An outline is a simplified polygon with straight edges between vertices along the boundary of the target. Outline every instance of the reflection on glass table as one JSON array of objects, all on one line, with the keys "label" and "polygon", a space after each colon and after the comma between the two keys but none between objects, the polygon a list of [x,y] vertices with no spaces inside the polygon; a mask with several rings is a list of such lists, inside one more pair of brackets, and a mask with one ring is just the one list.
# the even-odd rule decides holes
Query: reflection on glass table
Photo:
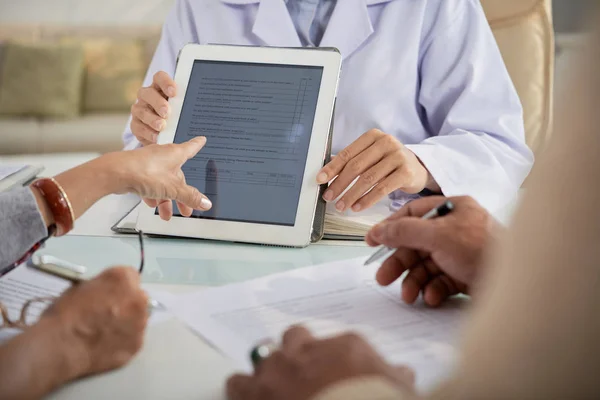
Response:
[{"label": "reflection on glass table", "polygon": [[[188,239],[146,237],[145,242],[145,264],[142,281],[146,283],[181,284],[213,286],[242,281],[289,270],[337,260],[350,259],[369,255],[374,251],[359,242],[349,246],[330,246],[319,244],[300,249],[263,246]],[[121,265],[137,266],[139,262],[139,245],[136,237],[100,237],[66,236],[48,241],[46,247],[40,250],[38,254],[48,254],[87,267],[87,276],[93,276],[110,266]]]}]

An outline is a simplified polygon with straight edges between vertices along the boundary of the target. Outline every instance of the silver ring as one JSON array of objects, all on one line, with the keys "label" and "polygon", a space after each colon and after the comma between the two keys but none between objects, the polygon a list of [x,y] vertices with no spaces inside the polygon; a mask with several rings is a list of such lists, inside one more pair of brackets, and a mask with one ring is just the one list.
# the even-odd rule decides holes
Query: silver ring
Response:
[{"label": "silver ring", "polygon": [[251,351],[250,356],[251,361],[255,369],[261,362],[262,362],[273,354],[279,347],[272,342],[267,342],[258,345],[254,347]]}]

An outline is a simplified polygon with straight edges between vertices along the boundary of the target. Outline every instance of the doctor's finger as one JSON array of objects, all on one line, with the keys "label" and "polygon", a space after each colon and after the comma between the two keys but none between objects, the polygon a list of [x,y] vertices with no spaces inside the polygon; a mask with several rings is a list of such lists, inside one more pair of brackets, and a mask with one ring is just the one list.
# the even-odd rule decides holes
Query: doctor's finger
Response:
[{"label": "doctor's finger", "polygon": [[176,96],[176,85],[174,81],[167,73],[163,71],[158,71],[153,77],[153,82],[151,87],[157,89],[164,98],[168,98]]},{"label": "doctor's finger", "polygon": [[145,125],[156,131],[161,131],[166,126],[166,121],[155,113],[148,104],[142,101],[139,101],[131,107],[131,113],[133,117],[141,121]]},{"label": "doctor's finger", "polygon": [[352,208],[352,210],[356,212],[361,211],[360,205],[355,203],[379,182],[388,177],[397,167],[396,161],[389,157],[387,157],[360,175],[359,179],[357,181],[343,196],[340,201],[344,203],[347,208]]},{"label": "doctor's finger", "polygon": [[156,143],[158,136],[158,132],[152,128],[148,126],[138,119],[134,117],[132,118],[130,126],[133,134],[144,146]]},{"label": "doctor's finger", "polygon": [[[327,201],[331,201],[337,198],[361,175],[381,161],[383,156],[375,146],[370,146],[347,163],[345,166],[328,188],[324,195],[324,199]],[[340,201],[336,206],[337,209],[341,211],[345,210],[349,205]]]},{"label": "doctor's finger", "polygon": [[347,164],[357,156],[376,142],[381,136],[385,135],[384,133],[378,130],[371,130],[360,137],[347,147],[338,153],[326,166],[322,168],[317,177],[317,183],[322,184],[329,182],[343,170]]},{"label": "doctor's finger", "polygon": [[394,172],[383,180],[379,182],[374,186],[372,190],[367,193],[355,203],[356,209],[363,210],[370,207],[374,205],[383,198],[387,197],[389,194],[398,189],[398,181],[394,175],[396,174]]},{"label": "doctor's finger", "polygon": [[155,112],[158,117],[165,119],[169,116],[170,108],[168,102],[159,91],[159,90],[153,87],[143,87],[138,92],[138,103],[147,104],[153,112]]}]

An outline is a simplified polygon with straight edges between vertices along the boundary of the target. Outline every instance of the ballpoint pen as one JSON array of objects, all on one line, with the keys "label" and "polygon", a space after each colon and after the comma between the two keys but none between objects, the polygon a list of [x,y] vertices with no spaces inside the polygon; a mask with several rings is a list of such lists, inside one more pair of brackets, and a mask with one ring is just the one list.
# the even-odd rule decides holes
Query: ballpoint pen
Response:
[{"label": "ballpoint pen", "polygon": [[[444,216],[450,213],[454,208],[454,204],[450,201],[445,201],[444,203],[426,213],[421,219],[426,220]],[[386,259],[396,252],[398,249],[391,248],[383,245],[378,248],[378,250],[365,262],[364,266],[369,265],[377,261],[382,259]]]}]

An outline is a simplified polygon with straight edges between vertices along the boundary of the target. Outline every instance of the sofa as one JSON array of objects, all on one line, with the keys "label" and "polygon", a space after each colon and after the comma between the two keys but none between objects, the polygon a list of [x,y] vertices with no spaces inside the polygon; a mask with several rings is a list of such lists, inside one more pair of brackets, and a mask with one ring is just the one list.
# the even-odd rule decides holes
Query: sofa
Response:
[{"label": "sofa", "polygon": [[[91,111],[81,109],[77,114],[59,118],[53,117],[22,115],[0,115],[0,154],[30,154],[64,152],[85,152],[104,153],[122,148],[121,135],[128,120],[130,106],[134,101],[137,88],[128,91],[128,100],[106,110],[98,107]],[[129,52],[129,62],[137,66],[129,79],[134,86],[140,86],[160,36],[161,26],[96,27],[84,26],[77,27],[69,26],[64,27],[35,25],[0,25],[0,77],[1,75],[4,49],[11,43],[35,46],[51,46],[57,43],[80,43],[84,46],[101,44],[105,47],[118,46],[128,43],[139,51]],[[103,63],[96,59],[88,64],[84,62],[83,70],[92,70],[98,76],[108,76],[99,84],[105,84],[112,73],[110,59]],[[85,76],[81,83],[81,98],[97,104],[106,99],[90,97],[86,92]],[[97,90],[96,96],[100,97],[107,94]],[[131,60],[133,53],[137,59]],[[0,79],[0,91],[3,83]]]},{"label": "sofa", "polygon": [[[524,117],[528,144],[536,153],[545,147],[552,127],[552,112],[554,57],[554,38],[550,0],[481,0],[488,19],[492,28],[509,71],[524,106]],[[106,152],[121,148],[121,134],[128,120],[129,107],[124,104],[122,109],[89,112],[84,109],[76,115],[68,118],[55,118],[24,116],[0,116],[0,154],[71,152]],[[140,60],[133,60],[142,70],[146,69],[160,35],[160,27],[135,26],[125,27],[64,27],[48,26],[0,25],[0,70],[2,66],[2,45],[14,41],[29,43],[52,43],[74,38],[83,41],[101,40],[118,43],[135,41],[143,50],[139,55]],[[141,82],[142,77],[138,75],[137,80]]]}]

